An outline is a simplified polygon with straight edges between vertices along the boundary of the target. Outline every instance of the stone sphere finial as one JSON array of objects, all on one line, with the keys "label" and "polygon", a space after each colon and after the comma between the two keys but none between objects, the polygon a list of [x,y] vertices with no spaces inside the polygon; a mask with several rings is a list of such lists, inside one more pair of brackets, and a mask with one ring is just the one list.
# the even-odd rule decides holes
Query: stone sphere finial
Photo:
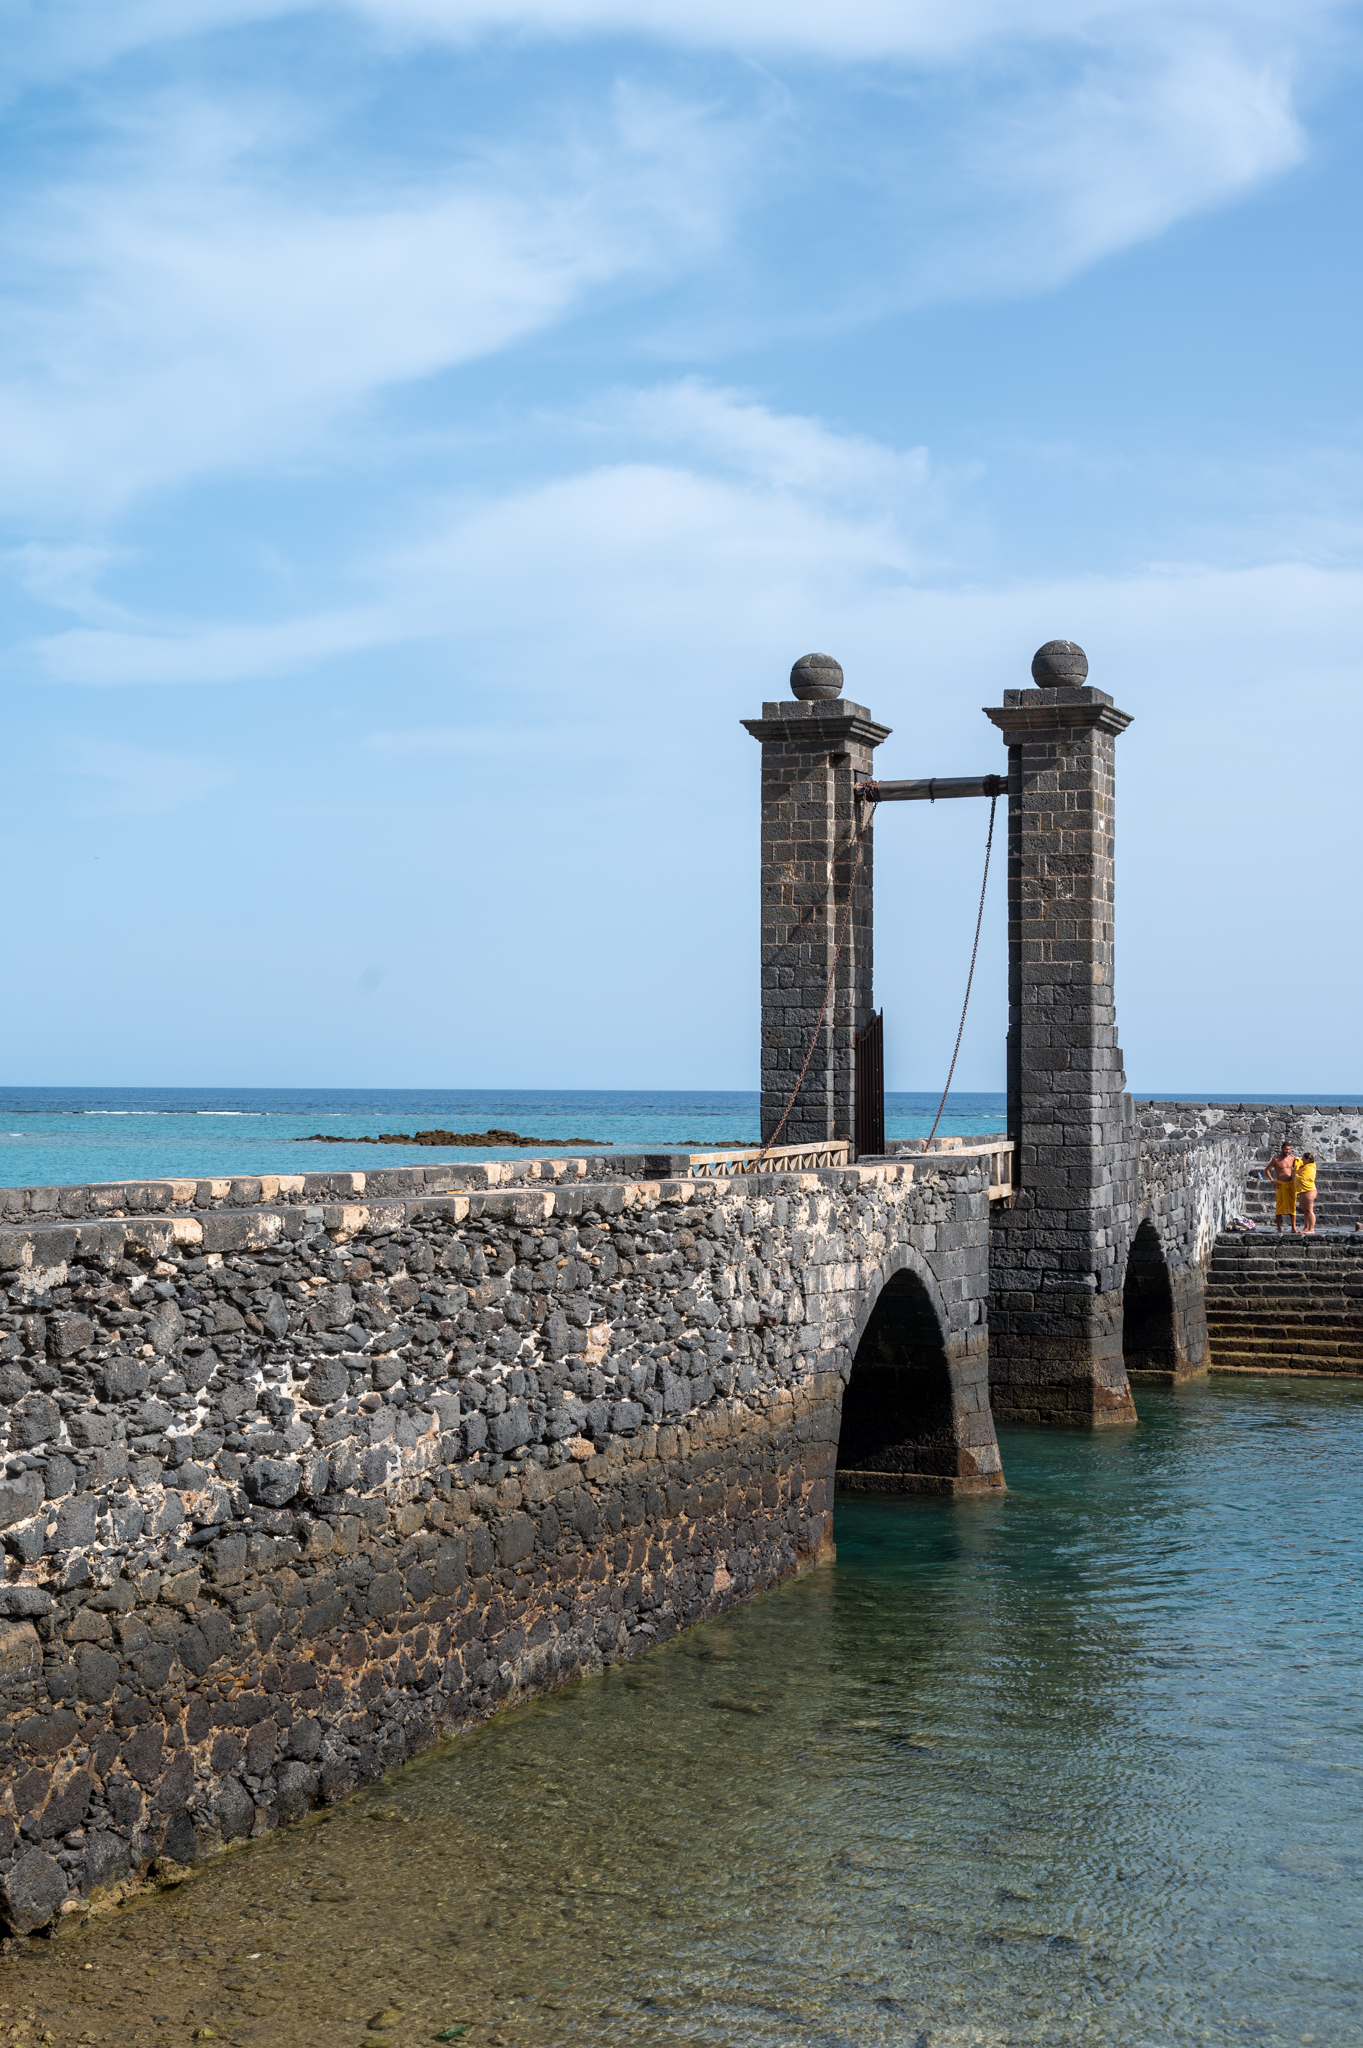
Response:
[{"label": "stone sphere finial", "polygon": [[792,668],[790,678],[793,695],[802,701],[830,701],[839,698],[843,687],[844,679],[842,667],[833,657],[822,653],[810,653],[799,659]]},{"label": "stone sphere finial", "polygon": [[1032,660],[1031,673],[1034,683],[1042,688],[1082,687],[1088,675],[1088,659],[1082,647],[1067,640],[1052,640],[1038,649]]}]

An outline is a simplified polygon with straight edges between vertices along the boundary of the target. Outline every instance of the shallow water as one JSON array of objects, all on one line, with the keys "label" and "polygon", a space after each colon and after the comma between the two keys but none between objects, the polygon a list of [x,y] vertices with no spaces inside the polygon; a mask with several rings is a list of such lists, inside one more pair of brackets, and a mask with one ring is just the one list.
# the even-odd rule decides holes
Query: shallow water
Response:
[{"label": "shallow water", "polygon": [[178,2045],[206,2025],[224,2042],[417,2046],[462,2025],[472,2044],[969,2044],[1357,2043],[1363,2034],[1357,1935],[1363,1856],[1363,1684],[1359,1604],[1363,1388],[1216,1380],[1183,1394],[1140,1390],[1141,1427],[1102,1435],[1005,1432],[1006,1496],[957,1504],[856,1498],[838,1504],[838,1560],[634,1662],[501,1717],[326,1816],[213,1863],[190,1884],[28,1951],[0,1976],[5,2026],[26,2009],[34,2040]]}]

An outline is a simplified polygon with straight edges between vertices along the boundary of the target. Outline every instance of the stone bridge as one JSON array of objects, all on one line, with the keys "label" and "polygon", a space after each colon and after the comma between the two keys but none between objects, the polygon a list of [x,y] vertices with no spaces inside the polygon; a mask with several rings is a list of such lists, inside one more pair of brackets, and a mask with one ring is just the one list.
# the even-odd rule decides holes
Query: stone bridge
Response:
[{"label": "stone bridge", "polygon": [[[992,1208],[989,1262],[989,1344],[992,1411],[1000,1421],[1097,1425],[1135,1421],[1131,1378],[1175,1379],[1207,1368],[1206,1278],[1214,1239],[1243,1207],[1246,1173],[1286,1131],[1327,1159],[1357,1159],[1363,1151],[1363,1114],[1357,1109],[1299,1111],[1290,1107],[1133,1104],[1127,1088],[1114,1011],[1115,745],[1131,718],[1089,682],[1084,651],[1060,640],[1037,651],[1030,687],[1004,690],[1002,703],[983,712],[1007,750],[996,774],[939,779],[877,780],[873,755],[891,734],[866,707],[842,699],[843,671],[828,655],[805,656],[791,672],[792,697],[769,702],[744,726],[762,745],[762,1133],[804,1143],[852,1140],[856,1127],[856,1042],[873,1018],[874,819],[885,800],[1006,795],[1008,928],[1007,1137],[1012,1147],[1010,1192]],[[808,1056],[806,1074],[792,1107],[791,1090]]]},{"label": "stone bridge", "polygon": [[[871,1016],[872,829],[859,787],[887,730],[838,697],[825,661],[813,696],[767,705],[752,726],[763,745],[763,1130],[772,1139],[812,1038],[817,1042],[781,1144],[764,1154],[666,1155],[0,1191],[0,1393],[5,1428],[0,1599],[0,1923],[18,1936],[331,1800],[504,1703],[632,1653],[828,1554],[835,1487],[985,1494],[1004,1483],[993,1418],[1096,1424],[1133,1421],[1132,1377],[1178,1377],[1206,1365],[1205,1273],[1214,1240],[1287,1111],[1130,1103],[1112,1013],[1112,749],[1125,717],[1043,649],[1039,682],[988,714],[1007,740],[1010,1007],[1007,1134],[854,1160],[854,1036]],[[1318,1113],[1317,1148],[1358,1156],[1359,1112]]]}]

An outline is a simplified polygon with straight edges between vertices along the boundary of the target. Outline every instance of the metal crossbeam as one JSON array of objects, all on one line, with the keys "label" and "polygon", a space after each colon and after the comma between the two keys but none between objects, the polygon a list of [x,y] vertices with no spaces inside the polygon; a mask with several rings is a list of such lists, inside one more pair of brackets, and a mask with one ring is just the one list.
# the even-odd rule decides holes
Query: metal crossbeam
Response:
[{"label": "metal crossbeam", "polygon": [[873,803],[888,801],[933,801],[951,798],[984,797],[994,798],[1007,795],[1007,777],[994,774],[980,777],[948,777],[890,781],[866,780],[857,785],[857,795]]}]

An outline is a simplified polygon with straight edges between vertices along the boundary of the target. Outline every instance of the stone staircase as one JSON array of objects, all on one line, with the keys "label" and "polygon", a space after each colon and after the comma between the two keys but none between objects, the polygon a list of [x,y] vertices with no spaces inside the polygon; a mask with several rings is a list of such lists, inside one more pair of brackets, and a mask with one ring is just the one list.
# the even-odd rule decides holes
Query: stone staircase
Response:
[{"label": "stone staircase", "polygon": [[[1318,1167],[1316,1215],[1317,1228],[1352,1230],[1355,1224],[1363,1224],[1363,1163],[1321,1163]],[[1243,1214],[1258,1226],[1273,1232],[1276,1188],[1257,1172],[1246,1181]]]},{"label": "stone staircase", "polygon": [[1269,1231],[1222,1234],[1215,1242],[1207,1281],[1206,1302],[1212,1371],[1299,1371],[1363,1376],[1363,1234],[1350,1230],[1309,1236],[1278,1235],[1272,1230],[1270,1197]]}]

